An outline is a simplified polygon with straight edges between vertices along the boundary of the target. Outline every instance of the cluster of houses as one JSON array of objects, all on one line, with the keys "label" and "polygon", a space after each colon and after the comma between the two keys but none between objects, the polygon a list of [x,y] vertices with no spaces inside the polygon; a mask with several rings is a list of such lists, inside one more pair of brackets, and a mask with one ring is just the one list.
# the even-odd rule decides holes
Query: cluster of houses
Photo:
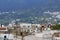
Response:
[{"label": "cluster of houses", "polygon": [[[48,30],[48,33],[54,33],[53,36],[58,36],[57,33],[54,33],[55,31],[52,30],[50,28],[53,25],[49,24],[47,25],[47,24],[30,24],[30,23],[19,23],[20,24],[10,23],[8,26],[4,26],[4,25],[0,24],[0,35],[3,35],[3,34],[8,36],[11,35],[10,39],[12,37],[13,38],[12,35],[15,35],[15,37],[24,35],[23,36],[27,36],[27,35],[35,35],[35,33],[37,33],[36,35],[38,35],[39,34],[40,36],[39,37],[41,36],[41,32],[43,36],[45,32]],[[59,35],[60,35],[58,32]],[[50,32],[50,31],[52,31]],[[24,33],[22,34],[22,33]],[[45,32],[44,32],[45,31]],[[57,31],[56,31],[57,32]]]},{"label": "cluster of houses", "polygon": [[[8,31],[13,31],[12,33],[16,33],[17,32],[19,34],[20,32],[29,32],[29,33],[32,33],[32,32],[42,32],[43,30],[50,30],[50,27],[51,25],[50,24],[49,25],[43,24],[41,25],[41,24],[19,23],[20,24],[10,23],[8,26],[5,26],[3,25],[2,24],[0,25],[1,27],[0,27],[0,34],[2,31],[3,33],[8,33],[8,32],[11,33],[11,32]],[[14,32],[15,31],[15,32]]]}]

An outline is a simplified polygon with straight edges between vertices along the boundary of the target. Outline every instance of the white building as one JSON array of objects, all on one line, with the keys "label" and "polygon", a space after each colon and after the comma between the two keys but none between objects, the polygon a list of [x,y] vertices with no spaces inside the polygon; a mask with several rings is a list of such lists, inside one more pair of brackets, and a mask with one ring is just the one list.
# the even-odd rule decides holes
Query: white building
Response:
[{"label": "white building", "polygon": [[8,37],[7,38],[7,39],[12,40],[14,39],[14,35],[12,34],[0,34],[0,38],[1,40],[4,39],[4,36]]},{"label": "white building", "polygon": [[34,32],[38,32],[40,29],[41,25],[39,24],[32,24],[32,28]]},{"label": "white building", "polygon": [[22,31],[30,32],[31,26],[31,24],[29,23],[20,23],[20,27],[22,28]]},{"label": "white building", "polygon": [[31,24],[27,23],[20,23],[20,27],[23,28],[31,28]]},{"label": "white building", "polygon": [[40,24],[35,24],[25,23],[21,23],[20,26],[21,28],[25,28],[22,30],[24,31],[34,32],[32,31],[37,32],[41,26]]}]

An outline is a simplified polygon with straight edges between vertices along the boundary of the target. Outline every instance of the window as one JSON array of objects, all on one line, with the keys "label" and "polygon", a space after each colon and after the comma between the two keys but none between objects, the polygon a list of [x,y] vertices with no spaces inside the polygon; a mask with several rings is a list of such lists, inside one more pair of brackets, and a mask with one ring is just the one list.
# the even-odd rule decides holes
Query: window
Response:
[{"label": "window", "polygon": [[37,25],[36,28],[38,27]]},{"label": "window", "polygon": [[29,25],[28,28],[30,27]]}]

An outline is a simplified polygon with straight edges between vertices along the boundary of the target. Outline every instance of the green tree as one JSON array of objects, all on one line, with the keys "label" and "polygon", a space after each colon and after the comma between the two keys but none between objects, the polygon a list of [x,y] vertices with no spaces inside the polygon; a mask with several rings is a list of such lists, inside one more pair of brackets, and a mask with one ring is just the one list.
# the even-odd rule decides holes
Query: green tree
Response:
[{"label": "green tree", "polygon": [[52,28],[50,29],[55,30],[60,30],[60,24],[56,24],[50,27]]}]

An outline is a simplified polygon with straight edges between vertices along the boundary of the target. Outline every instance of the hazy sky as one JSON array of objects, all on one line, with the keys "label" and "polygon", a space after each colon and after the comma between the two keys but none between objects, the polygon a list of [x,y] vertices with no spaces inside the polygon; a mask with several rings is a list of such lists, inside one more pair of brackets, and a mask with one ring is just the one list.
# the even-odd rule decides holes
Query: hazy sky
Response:
[{"label": "hazy sky", "polygon": [[27,7],[25,8],[30,7],[31,7],[40,3],[41,0],[0,0],[0,10],[12,10],[22,8]]},{"label": "hazy sky", "polygon": [[47,4],[52,2],[53,5],[55,2],[60,3],[59,0],[0,0],[0,11],[3,10],[1,11],[12,10],[16,10],[22,8],[28,8],[37,6],[41,5],[40,6],[43,4]]}]

